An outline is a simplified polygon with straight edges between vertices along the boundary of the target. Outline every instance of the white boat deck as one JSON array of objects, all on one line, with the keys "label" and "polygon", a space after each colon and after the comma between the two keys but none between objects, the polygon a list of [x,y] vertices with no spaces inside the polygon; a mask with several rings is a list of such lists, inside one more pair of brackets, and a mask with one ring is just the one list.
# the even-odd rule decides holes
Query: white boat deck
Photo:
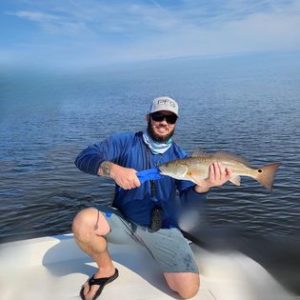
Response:
[{"label": "white boat deck", "polygon": [[[0,294],[2,300],[51,300],[80,299],[79,294],[81,286],[96,270],[96,265],[89,257],[82,253],[74,243],[72,235],[59,235],[59,236],[40,238],[9,243],[0,245]],[[244,255],[237,253],[210,253],[199,247],[192,244],[200,270],[201,282],[201,287],[198,294],[192,299],[211,300],[292,300],[299,299],[286,291],[257,263]],[[110,250],[115,264],[119,270],[120,276],[112,283],[105,287],[99,299],[146,300],[154,299],[158,300],[177,299],[176,294],[169,290],[153,259],[141,245],[136,247],[110,244]]]}]

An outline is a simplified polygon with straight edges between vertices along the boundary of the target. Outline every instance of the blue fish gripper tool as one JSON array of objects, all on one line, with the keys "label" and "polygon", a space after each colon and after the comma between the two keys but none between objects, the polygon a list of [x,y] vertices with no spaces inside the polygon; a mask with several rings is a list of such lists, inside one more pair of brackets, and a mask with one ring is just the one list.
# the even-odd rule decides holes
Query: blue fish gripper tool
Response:
[{"label": "blue fish gripper tool", "polygon": [[162,178],[164,176],[160,174],[160,170],[157,168],[151,168],[153,169],[148,169],[141,171],[137,172],[137,176],[141,183],[142,184],[147,181],[152,180],[158,180]]}]

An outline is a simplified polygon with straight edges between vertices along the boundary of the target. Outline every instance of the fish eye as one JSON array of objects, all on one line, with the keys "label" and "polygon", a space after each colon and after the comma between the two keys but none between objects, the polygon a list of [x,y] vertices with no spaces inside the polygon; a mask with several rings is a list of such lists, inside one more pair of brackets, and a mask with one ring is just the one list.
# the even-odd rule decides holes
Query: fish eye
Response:
[{"label": "fish eye", "polygon": [[257,170],[259,171],[257,172],[262,173],[262,170],[260,169]]}]

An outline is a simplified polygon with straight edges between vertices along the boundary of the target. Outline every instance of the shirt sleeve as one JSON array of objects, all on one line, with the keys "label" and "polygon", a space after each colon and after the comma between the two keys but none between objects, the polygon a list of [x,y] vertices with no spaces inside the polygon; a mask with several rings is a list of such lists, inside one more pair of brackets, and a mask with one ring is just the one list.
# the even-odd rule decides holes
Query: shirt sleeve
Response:
[{"label": "shirt sleeve", "polygon": [[191,204],[195,201],[206,201],[207,199],[207,192],[203,193],[199,193],[194,190],[195,184],[189,181],[178,180],[177,187],[179,191],[179,194],[181,201],[182,204],[186,204],[190,205]]},{"label": "shirt sleeve", "polygon": [[101,142],[88,146],[87,148],[80,152],[74,162],[78,169],[82,171],[93,175],[97,175],[99,167],[103,161],[109,161],[117,163],[121,155],[123,150],[125,149],[125,145],[128,140],[125,135],[119,135],[113,135]]}]

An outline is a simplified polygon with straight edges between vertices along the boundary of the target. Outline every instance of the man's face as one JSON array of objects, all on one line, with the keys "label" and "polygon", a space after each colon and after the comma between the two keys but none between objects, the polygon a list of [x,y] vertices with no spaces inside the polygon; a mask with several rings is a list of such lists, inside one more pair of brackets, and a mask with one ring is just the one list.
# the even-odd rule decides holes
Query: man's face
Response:
[{"label": "man's face", "polygon": [[148,132],[153,140],[157,141],[158,142],[165,142],[169,140],[173,135],[175,130],[177,117],[172,113],[168,111],[161,111],[148,115]]}]

